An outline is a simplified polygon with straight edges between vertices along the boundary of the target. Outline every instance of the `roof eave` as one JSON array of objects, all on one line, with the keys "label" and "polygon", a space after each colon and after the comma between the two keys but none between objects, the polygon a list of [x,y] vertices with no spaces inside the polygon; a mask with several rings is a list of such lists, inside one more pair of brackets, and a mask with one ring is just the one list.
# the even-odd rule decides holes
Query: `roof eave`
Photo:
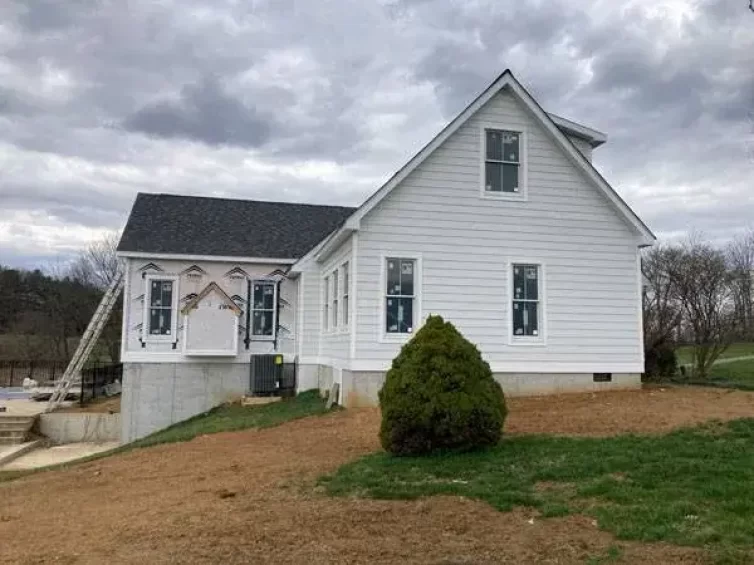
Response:
[{"label": "roof eave", "polygon": [[573,136],[588,142],[592,148],[598,147],[607,142],[607,134],[565,118],[551,113],[546,113],[558,127],[560,129],[569,136]]}]

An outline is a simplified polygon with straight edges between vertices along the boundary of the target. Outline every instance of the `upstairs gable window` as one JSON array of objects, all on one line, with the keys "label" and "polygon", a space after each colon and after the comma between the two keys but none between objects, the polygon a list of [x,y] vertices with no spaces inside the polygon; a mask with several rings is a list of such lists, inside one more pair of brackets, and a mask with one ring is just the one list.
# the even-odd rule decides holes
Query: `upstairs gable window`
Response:
[{"label": "upstairs gable window", "polygon": [[486,194],[496,195],[516,195],[522,193],[522,177],[521,171],[522,159],[522,133],[516,131],[493,129],[484,129],[484,150],[485,154],[484,169],[484,190]]}]

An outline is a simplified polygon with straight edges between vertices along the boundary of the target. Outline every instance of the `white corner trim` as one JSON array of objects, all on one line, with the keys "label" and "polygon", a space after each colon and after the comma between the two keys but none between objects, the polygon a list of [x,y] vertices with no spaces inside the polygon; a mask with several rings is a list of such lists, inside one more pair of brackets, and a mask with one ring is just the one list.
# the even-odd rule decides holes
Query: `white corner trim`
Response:
[{"label": "white corner trim", "polygon": [[[508,341],[507,345],[514,347],[545,347],[547,343],[548,328],[547,323],[547,299],[546,266],[543,260],[535,258],[521,258],[515,257],[507,260],[506,265],[507,289],[506,322]],[[522,264],[537,265],[539,269],[539,336],[514,336],[513,331],[513,315],[512,311],[514,292],[513,264]]]},{"label": "white corner trim", "polygon": [[[179,312],[178,308],[179,294],[179,283],[180,277],[174,274],[156,273],[148,273],[144,278],[145,289],[144,290],[144,300],[142,328],[143,334],[142,340],[146,343],[155,343],[164,342],[172,343],[178,341],[177,329]],[[171,317],[171,335],[150,335],[149,314],[151,303],[151,280],[169,281],[173,282],[172,292]]]},{"label": "white corner trim", "polygon": [[[485,122],[479,125],[480,135],[480,149],[479,153],[480,171],[480,197],[495,200],[524,202],[528,200],[528,171],[529,167],[528,150],[528,133],[526,128],[522,126],[518,126],[502,123]],[[514,132],[519,134],[519,191],[514,193],[498,192],[486,191],[486,130],[502,130]]]},{"label": "white corner trim", "polygon": [[[379,310],[377,314],[377,339],[379,343],[404,343],[413,337],[423,323],[422,297],[423,293],[423,266],[421,253],[405,253],[397,252],[388,254],[384,253],[380,255],[381,264],[380,271],[380,285],[378,289],[379,294],[377,302]],[[414,286],[413,324],[411,333],[387,333],[385,326],[385,318],[387,295],[387,259],[409,259],[415,261]]]},{"label": "white corner trim", "polygon": [[232,263],[271,264],[291,265],[298,260],[295,258],[271,258],[249,257],[202,255],[158,253],[150,253],[126,251],[117,251],[116,256],[123,258],[134,258],[162,260],[197,261],[225,262]]},{"label": "white corner trim", "polygon": [[122,317],[121,339],[120,358],[122,359],[126,353],[128,347],[130,320],[130,311],[132,306],[131,301],[131,260],[127,258],[119,260],[124,273],[124,283],[122,293],[123,306]]}]

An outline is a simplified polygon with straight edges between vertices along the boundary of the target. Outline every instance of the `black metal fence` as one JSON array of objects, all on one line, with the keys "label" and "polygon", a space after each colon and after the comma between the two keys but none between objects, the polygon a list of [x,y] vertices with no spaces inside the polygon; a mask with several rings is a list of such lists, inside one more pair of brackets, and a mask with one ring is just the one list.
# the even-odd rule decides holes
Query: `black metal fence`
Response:
[{"label": "black metal fence", "polygon": [[0,387],[21,387],[25,378],[29,378],[37,381],[40,386],[52,386],[63,374],[67,366],[67,362],[55,361],[0,360]]},{"label": "black metal fence", "polygon": [[[97,364],[81,370],[81,386],[80,403],[83,404],[99,397],[108,396],[106,393],[106,387],[117,382],[122,384],[123,366],[122,362],[112,364]],[[111,396],[117,391],[111,390]]]}]

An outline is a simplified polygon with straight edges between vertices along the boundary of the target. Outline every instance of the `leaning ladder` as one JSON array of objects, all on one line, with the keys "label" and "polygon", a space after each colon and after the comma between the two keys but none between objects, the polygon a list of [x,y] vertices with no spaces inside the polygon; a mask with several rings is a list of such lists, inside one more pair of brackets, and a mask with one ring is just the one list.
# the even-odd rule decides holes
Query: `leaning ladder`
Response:
[{"label": "leaning ladder", "polygon": [[119,268],[101,300],[84,333],[63,375],[57,384],[49,400],[45,411],[49,412],[55,409],[66,397],[71,387],[77,379],[80,379],[80,373],[93,348],[101,334],[123,287],[124,277],[123,269]]}]

